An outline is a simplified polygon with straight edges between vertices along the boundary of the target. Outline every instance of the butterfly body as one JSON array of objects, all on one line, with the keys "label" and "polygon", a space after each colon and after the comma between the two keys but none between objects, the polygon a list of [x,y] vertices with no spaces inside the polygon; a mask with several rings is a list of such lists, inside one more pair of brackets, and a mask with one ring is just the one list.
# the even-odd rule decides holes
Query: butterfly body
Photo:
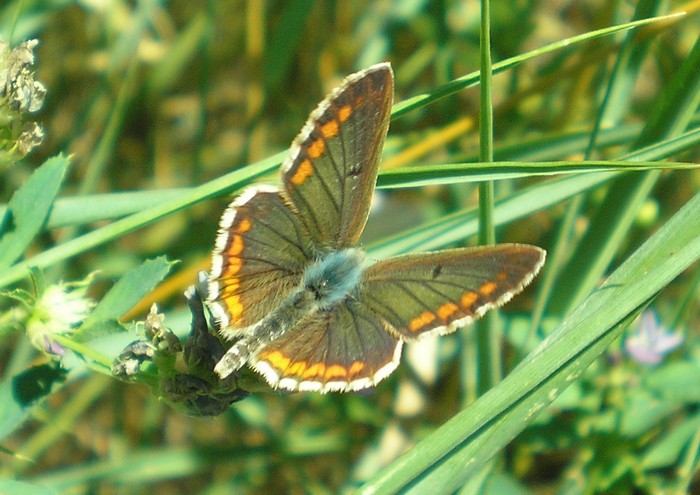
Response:
[{"label": "butterfly body", "polygon": [[277,307],[261,320],[248,328],[224,331],[223,335],[238,338],[224,358],[217,365],[215,372],[222,374],[229,370],[238,370],[251,359],[256,357],[259,350],[281,337],[290,329],[302,322],[307,322],[312,319],[321,319],[339,303],[349,298],[356,297],[362,274],[364,255],[359,249],[349,249],[326,253],[308,266],[303,275],[301,284],[282,301]]},{"label": "butterfly body", "polygon": [[360,283],[363,270],[364,253],[357,249],[350,248],[343,250],[329,253],[308,267],[303,276],[302,290],[311,292],[314,297],[314,309],[323,310],[331,309],[336,304],[351,296],[357,289]]},{"label": "butterfly body", "polygon": [[272,387],[295,391],[352,391],[374,386],[397,367],[403,343],[425,335],[448,333],[473,321],[489,309],[504,304],[530,282],[544,262],[544,251],[537,247],[513,244],[405,255],[367,264],[364,253],[355,246],[366,224],[393,98],[393,76],[389,64],[378,64],[350,76],[315,109],[293,143],[289,155],[281,167],[282,187],[259,186],[246,190],[224,211],[215,248],[208,286],[207,303],[217,321],[220,334],[234,343],[214,369],[223,378],[247,364],[261,374]]}]

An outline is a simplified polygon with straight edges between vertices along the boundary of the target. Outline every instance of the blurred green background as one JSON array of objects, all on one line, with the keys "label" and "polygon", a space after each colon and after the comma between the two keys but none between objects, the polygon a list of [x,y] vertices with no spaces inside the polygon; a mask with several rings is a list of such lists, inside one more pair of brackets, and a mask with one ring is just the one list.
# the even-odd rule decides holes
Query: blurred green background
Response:
[{"label": "blurred green background", "polygon": [[[42,162],[63,151],[72,161],[59,197],[134,192],[144,193],[121,209],[90,212],[99,220],[49,225],[25,253],[25,259],[167,198],[285,150],[316,104],[348,74],[379,61],[391,61],[395,72],[395,103],[435,90],[479,68],[479,3],[474,1],[134,1],[24,0],[0,4],[0,37],[13,46],[26,39],[39,39],[33,70],[48,90],[42,110],[32,118],[44,126],[45,142],[26,157],[0,170],[0,203],[6,204]],[[10,478],[27,481],[15,493],[113,494],[350,493],[475,399],[470,384],[474,339],[466,333],[426,342],[407,352],[397,372],[374,390],[354,395],[256,393],[215,418],[192,418],[170,408],[142,387],[93,372],[81,372],[28,410],[28,419],[1,437],[0,493],[12,493]],[[492,2],[492,60],[504,61],[563,39],[630,21],[641,12],[647,17],[685,10],[689,15],[639,28],[632,39],[627,31],[559,49],[501,72],[492,79],[495,159],[525,162],[611,160],[654,141],[639,138],[660,115],[659,103],[671,95],[675,77],[697,53],[700,2],[541,1]],[[668,349],[686,367],[675,369],[635,362],[618,340],[592,368],[489,464],[481,477],[461,486],[462,493],[676,493],[692,489],[697,460],[696,409],[700,396],[695,390],[664,408],[659,392],[675,379],[698,375],[698,270],[685,272],[653,302],[658,327],[685,334],[684,350]],[[497,240],[535,244],[559,255],[546,290],[536,285],[504,309],[503,359],[506,373],[600,281],[697,193],[700,180],[697,170],[668,170],[660,173],[625,218],[610,209],[611,196],[626,194],[623,183],[607,183],[578,196],[575,210],[564,200],[497,230]],[[166,324],[181,336],[189,330],[189,314],[182,293],[207,266],[220,215],[231,196],[221,194],[45,268],[46,283],[80,280],[97,271],[88,293],[98,301],[115,281],[147,259],[162,255],[179,261],[163,284],[122,319],[143,320],[152,301],[166,313]],[[381,171],[434,164],[478,162],[479,90],[473,87],[431,100],[391,122]],[[407,229],[477,205],[477,183],[443,184],[425,187],[381,191],[362,242],[370,246]],[[32,363],[43,362],[20,331],[5,331],[0,346],[0,369],[7,379]],[[532,177],[496,181],[497,200],[543,182],[544,164]],[[657,411],[664,410],[634,431],[621,427],[623,411]],[[698,129],[698,86],[687,88],[688,128]],[[696,141],[668,161],[697,163],[700,151]],[[609,245],[613,250],[598,274],[587,254]],[[673,433],[681,439],[664,450],[663,460],[645,464],[652,446],[672,442]],[[616,223],[627,223],[623,233],[612,232]],[[4,301],[0,309],[8,315],[13,305]],[[592,226],[610,224],[590,237]],[[589,287],[584,284],[587,274],[596,274]],[[274,167],[266,182],[278,179]],[[635,386],[644,393],[627,396]],[[592,134],[597,144],[587,152]],[[437,486],[436,493],[455,491]]]}]

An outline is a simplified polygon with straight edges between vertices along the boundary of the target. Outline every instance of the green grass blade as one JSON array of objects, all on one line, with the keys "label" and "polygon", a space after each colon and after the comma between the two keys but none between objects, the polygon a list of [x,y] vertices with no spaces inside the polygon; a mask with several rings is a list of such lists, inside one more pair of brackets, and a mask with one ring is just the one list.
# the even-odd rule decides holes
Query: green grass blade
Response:
[{"label": "green grass blade", "polygon": [[[625,176],[618,179],[612,185],[596,216],[591,223],[591,227],[574,253],[571,264],[562,272],[560,279],[563,285],[560,290],[555,290],[551,305],[552,311],[557,314],[566,314],[573,306],[590,292],[610,264],[625,239],[641,206],[650,193],[660,176],[660,171],[654,171],[638,176]],[[653,144],[657,140],[671,137],[681,134],[688,125],[700,102],[700,75],[696,68],[700,65],[700,38],[691,53],[660,98],[654,113],[656,117],[648,122],[637,142],[637,146]],[[690,112],[686,107],[692,105]]]},{"label": "green grass blade", "polygon": [[[106,220],[114,220],[135,213],[149,209],[185,196],[191,192],[191,188],[150,190],[66,197],[55,199],[44,227],[48,230],[69,226],[80,226]],[[4,215],[7,207],[0,204],[0,218]]]},{"label": "green grass blade", "polygon": [[[493,162],[493,89],[492,85],[493,71],[491,53],[491,8],[489,0],[481,0],[480,39],[480,70],[479,135],[479,163]],[[479,331],[476,337],[477,345],[476,373],[477,381],[477,395],[482,394],[501,380],[502,374],[502,329],[498,324],[498,312],[491,312],[477,323]],[[494,185],[492,180],[481,181],[478,187],[479,217],[479,225],[478,240],[480,245],[492,245],[496,243],[494,217]],[[467,388],[471,381],[470,376],[465,367],[470,365],[468,345],[463,347],[462,359],[464,370],[462,380],[466,391],[464,405],[474,396]]]},{"label": "green grass blade", "polygon": [[638,140],[638,145],[646,145],[671,136],[677,135],[685,131],[694,114],[698,111],[700,104],[700,59],[700,37],[698,37],[692,50],[671,81],[668,88],[662,94],[648,122]]},{"label": "green grass blade", "polygon": [[58,492],[53,489],[43,486],[26,482],[8,479],[0,479],[0,493],[5,494],[14,494],[33,495],[56,495]]},{"label": "green grass blade", "polygon": [[[627,23],[586,33],[561,40],[532,51],[508,59],[493,65],[494,74],[509,70],[529,60],[564,48],[568,48],[576,44],[607,36],[626,30],[674,18],[686,14],[675,14],[666,16],[660,16]],[[463,89],[476,85],[479,80],[479,72],[475,71],[457,79],[433,91],[407,99],[394,106],[392,116],[397,118],[413,110],[427,105],[434,101],[457,92]]]},{"label": "green grass blade", "polygon": [[206,14],[202,10],[189,20],[187,26],[173,42],[172,46],[151,73],[151,77],[146,84],[148,96],[152,98],[162,95],[173,88],[191,68],[193,61],[198,55],[202,40],[209,26]]},{"label": "green grass blade", "polygon": [[297,47],[302,40],[304,29],[308,22],[314,3],[303,0],[293,0],[286,3],[274,30],[270,33],[271,37],[265,51],[264,60],[264,82],[269,94],[273,94],[285,79],[286,75],[294,59]]},{"label": "green grass blade", "polygon": [[[552,401],[588,364],[605,350],[607,346],[645,303],[700,257],[700,194],[694,197],[617,269],[601,287],[595,291],[566,318],[553,333],[497,386],[464,411],[456,416],[363,486],[359,493],[364,494],[394,493],[435,473],[445,487],[454,488],[453,483],[467,478],[478,470],[492,453],[503,447],[516,433],[524,428],[544,406]],[[468,450],[470,462],[461,466],[458,474],[450,463],[451,457],[472,448],[472,442],[479,442],[478,449]],[[430,493],[444,493],[433,485]]]},{"label": "green grass blade", "polygon": [[[678,137],[669,139],[637,152],[626,161],[571,161],[539,162],[503,161],[491,163],[462,163],[427,165],[383,171],[379,176],[378,189],[389,189],[472,182],[524,178],[537,175],[542,176],[609,171],[640,171],[652,169],[685,170],[697,168],[698,164],[679,162],[664,162],[657,159],[680,153],[700,144],[700,128],[689,131]],[[152,208],[188,195],[192,192],[191,188],[123,192],[58,198],[52,205],[45,228],[50,229],[68,226],[76,226],[120,218]],[[8,205],[0,205],[0,217],[4,216]]]},{"label": "green grass blade", "polygon": [[[381,241],[370,244],[368,248],[372,256],[380,259],[402,253],[417,251],[423,251],[440,248],[468,238],[478,232],[477,211],[473,209],[463,209],[439,219],[385,238]],[[554,180],[533,186],[514,193],[496,203],[494,220],[497,226],[503,225],[521,218],[570,198],[572,196],[599,186],[615,178],[615,173],[609,174],[593,174],[577,175]]]},{"label": "green grass blade", "polygon": [[[700,128],[695,128],[677,137],[666,140],[634,153],[622,161],[591,161],[581,162],[571,161],[541,162],[503,161],[492,163],[464,163],[429,165],[382,171],[379,177],[378,188],[388,189],[492,180],[523,178],[535,175],[543,176],[604,171],[640,171],[657,168],[683,170],[697,168],[697,164],[657,161],[663,158],[691,149],[700,143]],[[47,229],[88,224],[106,220],[112,220],[153,208],[186,196],[192,192],[190,188],[124,192],[59,198],[52,205],[46,225]],[[8,205],[0,205],[0,217],[5,215]],[[543,142],[535,141],[532,146],[542,150]],[[230,175],[231,185],[239,181]],[[567,146],[572,143],[567,139]],[[505,154],[510,155],[514,150]]]},{"label": "green grass blade", "polygon": [[224,191],[229,191],[267,173],[279,165],[282,155],[278,154],[270,158],[222,177],[191,190],[189,194],[168,202],[146,211],[137,213],[77,238],[69,240],[26,261],[17,264],[0,274],[0,287],[6,286],[28,276],[29,267],[45,268],[59,262],[70,258],[81,252],[91,249],[110,241],[118,238],[124,234],[149,224],[174,212],[185,208],[206,199],[220,194]]},{"label": "green grass blade", "polygon": [[[538,176],[548,176],[564,174],[627,171],[644,171],[660,169],[679,170],[690,170],[700,168],[700,164],[679,162],[601,161],[560,161],[556,162],[505,162],[483,163],[455,163],[432,165],[426,165],[401,169],[388,170],[380,176],[378,187],[385,189],[428,186],[498,180],[515,179]],[[696,139],[700,139],[700,130],[692,132]]]}]

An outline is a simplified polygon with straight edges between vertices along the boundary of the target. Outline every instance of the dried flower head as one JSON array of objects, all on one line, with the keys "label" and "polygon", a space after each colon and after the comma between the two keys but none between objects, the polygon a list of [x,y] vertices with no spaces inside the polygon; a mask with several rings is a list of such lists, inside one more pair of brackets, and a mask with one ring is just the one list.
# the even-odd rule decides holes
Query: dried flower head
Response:
[{"label": "dried flower head", "polygon": [[12,107],[20,112],[31,113],[38,111],[42,107],[46,91],[45,86],[40,82],[34,80],[34,73],[29,70],[34,63],[35,59],[33,51],[38,44],[38,40],[25,41],[11,51],[6,43],[0,40],[0,96],[7,97]]},{"label": "dried flower head", "polygon": [[35,122],[26,120],[27,114],[34,113],[42,107],[46,93],[46,87],[40,82],[35,80],[31,67],[35,62],[34,50],[38,44],[38,40],[27,40],[11,50],[7,43],[0,39],[0,149],[10,159],[23,156],[40,144],[43,138],[43,129]]}]

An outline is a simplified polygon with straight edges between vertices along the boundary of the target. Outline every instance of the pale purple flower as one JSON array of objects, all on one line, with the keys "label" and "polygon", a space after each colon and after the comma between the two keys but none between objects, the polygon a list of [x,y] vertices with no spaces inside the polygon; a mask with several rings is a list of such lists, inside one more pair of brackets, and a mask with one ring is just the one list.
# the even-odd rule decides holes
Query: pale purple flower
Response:
[{"label": "pale purple flower", "polygon": [[655,365],[661,362],[664,357],[682,343],[683,337],[680,333],[672,332],[660,325],[655,314],[652,310],[645,310],[641,315],[636,329],[633,333],[627,336],[624,343],[625,350],[634,360],[642,364],[651,365]]}]

